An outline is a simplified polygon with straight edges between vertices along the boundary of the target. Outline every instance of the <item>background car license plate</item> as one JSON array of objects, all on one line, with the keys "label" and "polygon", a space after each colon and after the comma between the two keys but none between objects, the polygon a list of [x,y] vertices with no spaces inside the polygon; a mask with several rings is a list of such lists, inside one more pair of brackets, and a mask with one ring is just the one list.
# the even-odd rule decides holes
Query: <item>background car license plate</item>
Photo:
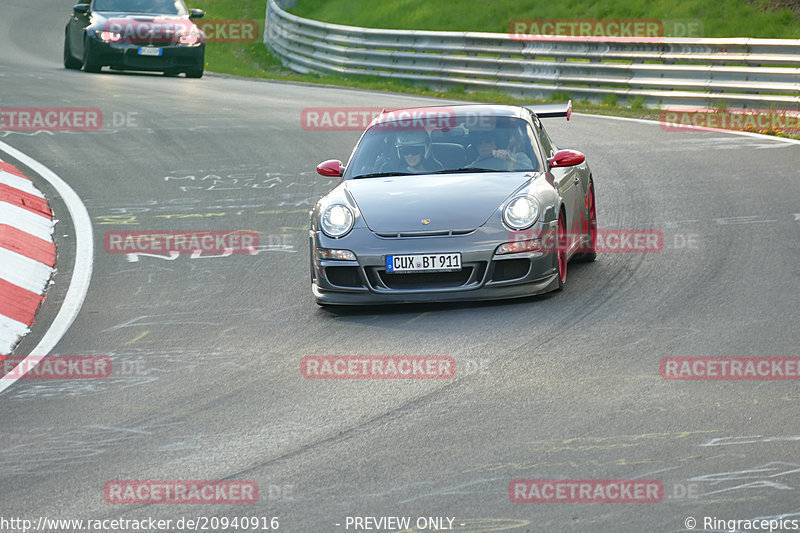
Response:
[{"label": "background car license plate", "polygon": [[140,47],[138,50],[139,55],[148,56],[162,56],[162,49],[154,47]]},{"label": "background car license plate", "polygon": [[416,272],[429,271],[457,271],[461,270],[461,253],[445,253],[443,254],[394,255],[386,256],[386,273],[393,273]]}]

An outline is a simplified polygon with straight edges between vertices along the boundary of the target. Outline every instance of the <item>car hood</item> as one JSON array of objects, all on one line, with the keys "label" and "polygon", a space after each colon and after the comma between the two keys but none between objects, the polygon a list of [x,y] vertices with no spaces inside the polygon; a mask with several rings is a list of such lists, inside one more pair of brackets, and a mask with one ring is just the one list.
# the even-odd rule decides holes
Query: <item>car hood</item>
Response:
[{"label": "car hood", "polygon": [[[490,173],[398,176],[393,177],[353,179],[345,182],[347,189],[355,201],[367,226],[375,233],[462,231],[473,230],[485,223],[499,207],[506,198],[531,179],[534,174],[530,172]],[[426,225],[423,220],[429,221]]]}]

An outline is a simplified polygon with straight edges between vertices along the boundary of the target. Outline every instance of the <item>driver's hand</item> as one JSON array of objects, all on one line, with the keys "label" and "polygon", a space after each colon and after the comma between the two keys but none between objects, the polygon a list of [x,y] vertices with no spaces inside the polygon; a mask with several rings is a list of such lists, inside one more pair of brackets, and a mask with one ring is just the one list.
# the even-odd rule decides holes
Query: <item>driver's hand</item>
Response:
[{"label": "driver's hand", "polygon": [[493,150],[492,154],[495,158],[504,160],[508,160],[512,159],[512,158],[511,154],[506,150],[501,150]]}]

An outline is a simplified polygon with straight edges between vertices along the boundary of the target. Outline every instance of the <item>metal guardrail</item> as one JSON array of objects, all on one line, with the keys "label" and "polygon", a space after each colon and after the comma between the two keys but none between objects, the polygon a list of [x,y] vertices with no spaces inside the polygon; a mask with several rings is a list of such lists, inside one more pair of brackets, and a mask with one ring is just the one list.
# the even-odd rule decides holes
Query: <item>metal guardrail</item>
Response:
[{"label": "metal guardrail", "polygon": [[583,40],[579,38],[536,36],[535,40],[521,40],[509,34],[376,29],[330,24],[298,17],[282,10],[274,0],[267,0],[264,42],[289,68],[302,73],[315,72],[375,76],[405,80],[437,87],[459,85],[469,89],[495,89],[524,97],[547,98],[555,92],[568,93],[572,98],[600,102],[606,94],[615,94],[620,101],[639,101],[647,106],[678,107],[715,107],[800,109],[800,40],[735,38],[721,39],[687,39],[683,38]]}]

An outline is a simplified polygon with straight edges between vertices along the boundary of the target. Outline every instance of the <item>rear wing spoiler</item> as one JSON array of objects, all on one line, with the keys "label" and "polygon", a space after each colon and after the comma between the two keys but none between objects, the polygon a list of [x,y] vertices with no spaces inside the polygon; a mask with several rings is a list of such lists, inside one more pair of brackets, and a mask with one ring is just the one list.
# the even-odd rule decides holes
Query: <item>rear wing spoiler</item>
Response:
[{"label": "rear wing spoiler", "polygon": [[534,112],[539,118],[543,118],[566,117],[567,121],[570,121],[572,110],[572,102],[570,99],[567,103],[545,104],[523,106],[526,108]]}]

